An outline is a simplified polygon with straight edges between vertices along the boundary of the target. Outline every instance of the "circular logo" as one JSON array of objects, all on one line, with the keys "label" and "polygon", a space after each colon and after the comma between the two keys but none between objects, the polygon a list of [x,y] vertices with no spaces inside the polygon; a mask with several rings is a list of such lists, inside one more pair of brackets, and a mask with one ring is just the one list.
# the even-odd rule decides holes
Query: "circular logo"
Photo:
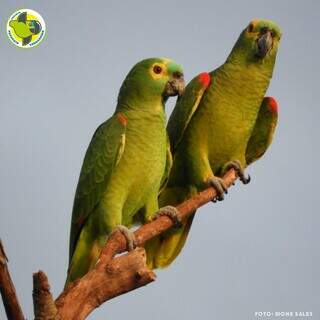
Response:
[{"label": "circular logo", "polygon": [[40,44],[44,38],[46,30],[45,23],[41,15],[37,12],[33,10],[29,9],[20,9],[12,14],[8,20],[7,25],[7,34],[11,42],[15,45],[22,48],[31,48],[36,46]]}]

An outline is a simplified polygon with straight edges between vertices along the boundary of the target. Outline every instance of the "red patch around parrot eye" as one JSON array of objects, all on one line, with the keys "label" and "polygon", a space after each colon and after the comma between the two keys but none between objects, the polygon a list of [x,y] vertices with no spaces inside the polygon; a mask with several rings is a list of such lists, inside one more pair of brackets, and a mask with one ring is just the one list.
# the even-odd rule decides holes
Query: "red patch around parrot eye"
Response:
[{"label": "red patch around parrot eye", "polygon": [[121,125],[126,126],[128,121],[126,117],[121,113],[119,112],[117,117],[119,122]]},{"label": "red patch around parrot eye", "polygon": [[205,87],[209,86],[210,82],[211,82],[211,78],[209,74],[209,73],[204,72],[200,74],[199,74],[198,78],[200,83],[204,85]]},{"label": "red patch around parrot eye", "polygon": [[276,113],[278,112],[278,105],[276,101],[273,97],[268,97],[268,104],[272,111]]}]

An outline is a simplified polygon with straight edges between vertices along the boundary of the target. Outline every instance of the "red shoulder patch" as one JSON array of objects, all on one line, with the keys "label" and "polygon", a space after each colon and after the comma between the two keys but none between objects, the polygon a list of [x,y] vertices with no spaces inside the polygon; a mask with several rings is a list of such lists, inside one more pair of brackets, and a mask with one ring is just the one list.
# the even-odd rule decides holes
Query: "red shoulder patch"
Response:
[{"label": "red shoulder patch", "polygon": [[81,216],[79,217],[78,218],[75,222],[75,225],[79,228],[81,228],[84,223],[85,220],[83,216]]},{"label": "red shoulder patch", "polygon": [[211,78],[209,74],[209,73],[204,72],[200,74],[199,74],[198,78],[200,83],[206,87],[209,86],[210,82],[211,82]]},{"label": "red shoulder patch", "polygon": [[117,118],[120,124],[124,126],[126,126],[128,122],[127,118],[120,112],[119,112],[117,116]]},{"label": "red shoulder patch", "polygon": [[276,113],[278,112],[278,105],[276,101],[273,97],[267,97],[267,102],[272,111]]}]

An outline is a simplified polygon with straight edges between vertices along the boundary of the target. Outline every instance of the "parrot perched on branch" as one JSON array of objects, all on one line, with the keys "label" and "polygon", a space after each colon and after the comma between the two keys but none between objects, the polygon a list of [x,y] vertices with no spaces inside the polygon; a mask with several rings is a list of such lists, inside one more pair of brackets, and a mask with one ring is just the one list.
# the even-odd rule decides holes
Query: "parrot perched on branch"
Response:
[{"label": "parrot perched on branch", "polygon": [[[112,117],[98,127],[92,138],[84,159],[74,200],[71,225],[69,256],[69,267],[66,285],[88,272],[96,263],[102,248],[109,234],[118,229],[127,237],[129,251],[134,245],[133,233],[126,229],[136,222],[142,223],[152,219],[158,210],[158,198],[160,186],[165,184],[172,161],[166,130],[165,103],[170,96],[181,95],[184,89],[183,70],[179,65],[169,59],[161,58],[153,58],[143,60],[135,65],[124,80],[119,93],[116,110]],[[159,214],[175,215],[169,207],[160,209]]]},{"label": "parrot perched on branch", "polygon": [[[273,98],[263,98],[267,89],[272,75],[281,34],[279,27],[273,21],[261,20],[254,20],[243,30],[225,63],[215,70],[209,73],[203,73],[194,78],[187,86],[184,93],[178,100],[167,125],[173,156],[173,166],[166,186],[159,198],[159,205],[177,205],[201,190],[209,186],[215,187],[218,197],[212,201],[222,200],[227,190],[221,177],[229,168],[234,168],[243,183],[248,183],[251,179],[245,175],[244,170],[250,163],[261,157],[271,143],[277,120],[277,104]],[[146,245],[148,264],[150,268],[167,267],[180,252],[185,243],[193,219],[193,215],[183,223],[181,227],[149,241]]]}]

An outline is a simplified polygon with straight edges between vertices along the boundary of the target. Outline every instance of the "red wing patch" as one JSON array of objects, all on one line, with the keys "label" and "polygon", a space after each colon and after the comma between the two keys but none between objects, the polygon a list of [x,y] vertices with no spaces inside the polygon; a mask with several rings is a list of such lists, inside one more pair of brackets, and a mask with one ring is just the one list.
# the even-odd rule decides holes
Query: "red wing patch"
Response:
[{"label": "red wing patch", "polygon": [[209,74],[209,73],[204,72],[200,74],[199,74],[198,78],[200,83],[206,87],[209,86],[210,82],[211,82],[211,78]]},{"label": "red wing patch", "polygon": [[267,102],[272,111],[276,113],[278,112],[278,105],[276,101],[273,97],[268,97],[267,100]]},{"label": "red wing patch", "polygon": [[85,220],[83,216],[82,216],[78,217],[79,218],[75,221],[75,225],[80,229],[84,223]]},{"label": "red wing patch", "polygon": [[124,126],[126,126],[128,121],[126,117],[121,113],[119,112],[117,116],[117,118],[120,124]]}]

